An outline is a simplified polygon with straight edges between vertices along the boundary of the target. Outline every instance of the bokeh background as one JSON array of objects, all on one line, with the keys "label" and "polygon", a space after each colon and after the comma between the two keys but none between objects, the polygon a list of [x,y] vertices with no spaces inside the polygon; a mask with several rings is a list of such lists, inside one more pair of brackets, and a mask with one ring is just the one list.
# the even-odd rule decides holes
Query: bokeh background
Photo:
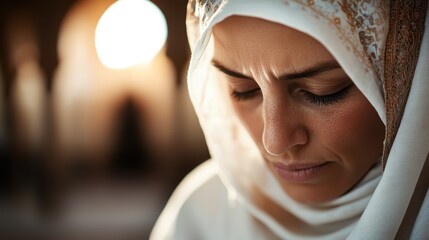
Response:
[{"label": "bokeh background", "polygon": [[165,16],[168,27],[168,36],[162,51],[149,63],[118,70],[110,69],[102,65],[95,52],[94,33],[98,21],[103,12],[116,0],[2,0],[0,4],[0,239],[147,239],[155,222],[171,193],[180,181],[189,171],[209,157],[202,133],[187,94],[185,75],[190,53],[186,37],[185,20],[187,0],[153,0]]}]

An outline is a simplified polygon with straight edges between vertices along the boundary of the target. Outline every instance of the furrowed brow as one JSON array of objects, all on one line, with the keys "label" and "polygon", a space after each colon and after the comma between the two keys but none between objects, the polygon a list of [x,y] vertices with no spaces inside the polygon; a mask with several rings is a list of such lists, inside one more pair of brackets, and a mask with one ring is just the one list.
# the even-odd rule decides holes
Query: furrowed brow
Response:
[{"label": "furrowed brow", "polygon": [[[276,79],[283,80],[295,80],[304,78],[308,78],[316,76],[325,72],[341,68],[341,66],[334,59],[333,61],[321,62],[307,68],[298,72],[288,73],[282,74]],[[245,75],[241,73],[230,69],[218,61],[213,59],[212,61],[212,65],[225,74],[235,78],[253,80],[253,78]]]},{"label": "furrowed brow", "polygon": [[331,61],[318,63],[301,71],[293,73],[290,73],[282,74],[278,77],[277,78],[281,80],[293,80],[313,77],[323,73],[326,72],[337,69],[341,68],[341,66],[335,60]]},{"label": "furrowed brow", "polygon": [[246,79],[251,80],[254,78],[245,75],[241,73],[237,72],[226,67],[218,61],[216,60],[212,60],[212,65],[225,74],[235,78]]}]

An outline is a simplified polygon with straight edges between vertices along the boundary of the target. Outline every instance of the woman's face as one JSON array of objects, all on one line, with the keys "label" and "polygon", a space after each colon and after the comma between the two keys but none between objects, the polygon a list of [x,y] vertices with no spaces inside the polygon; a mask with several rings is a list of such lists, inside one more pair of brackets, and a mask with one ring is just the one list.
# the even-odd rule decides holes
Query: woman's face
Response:
[{"label": "woman's face", "polygon": [[338,197],[358,183],[376,161],[381,157],[384,137],[384,126],[373,107],[353,83],[329,52],[318,42],[307,35],[288,27],[260,19],[234,16],[216,25],[213,31],[215,43],[215,49],[212,63],[218,70],[221,80],[225,82],[229,92],[233,108],[257,144],[266,163],[280,182],[284,190],[294,199],[301,202],[312,203],[328,201]]}]

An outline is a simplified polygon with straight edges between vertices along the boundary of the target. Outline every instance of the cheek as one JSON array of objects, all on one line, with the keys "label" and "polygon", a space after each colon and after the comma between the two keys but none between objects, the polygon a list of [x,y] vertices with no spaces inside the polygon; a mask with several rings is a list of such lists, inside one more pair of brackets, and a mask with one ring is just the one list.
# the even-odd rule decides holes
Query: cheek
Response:
[{"label": "cheek", "polygon": [[[378,159],[382,154],[384,135],[384,126],[374,109],[362,94],[359,93],[353,96],[346,102],[340,105],[336,105],[330,110],[304,111],[306,116],[303,123],[309,131],[310,138],[314,142],[307,146],[313,149],[320,149],[318,146],[322,145],[341,159],[347,165],[363,164],[367,165],[372,163]],[[232,104],[235,112],[248,131],[255,142],[261,147],[262,145],[262,136],[264,128],[264,124],[261,106],[252,106],[242,105],[233,102]],[[361,161],[365,159],[368,161]]]},{"label": "cheek", "polygon": [[363,163],[363,159],[367,159],[371,162],[375,161],[380,157],[382,153],[384,134],[384,126],[373,107],[370,104],[363,95],[360,94],[352,100],[338,108],[332,115],[329,120],[324,122],[329,125],[321,128],[325,129],[324,134],[326,143],[331,150],[343,159],[343,161],[352,161],[354,158]]},{"label": "cheek", "polygon": [[250,108],[245,106],[240,106],[240,104],[234,104],[233,102],[233,108],[240,120],[243,124],[253,139],[259,145],[262,141],[262,135],[264,126],[263,121],[262,115],[261,106],[258,106]]}]

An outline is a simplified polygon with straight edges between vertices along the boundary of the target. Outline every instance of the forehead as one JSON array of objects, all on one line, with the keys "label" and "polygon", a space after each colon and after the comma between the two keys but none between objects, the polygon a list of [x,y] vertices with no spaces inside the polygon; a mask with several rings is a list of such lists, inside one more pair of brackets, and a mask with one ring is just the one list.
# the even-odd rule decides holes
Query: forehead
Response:
[{"label": "forehead", "polygon": [[285,37],[291,40],[296,39],[301,37],[301,35],[306,36],[305,34],[284,25],[262,19],[253,17],[241,16],[232,16],[227,18],[219,23],[215,25],[214,30],[215,35],[222,38],[226,37],[233,38],[242,37],[243,35],[250,36],[257,38],[263,38],[267,36],[266,33],[270,36],[277,37]]},{"label": "forehead", "polygon": [[218,60],[226,60],[231,64],[236,66],[243,62],[253,62],[256,64],[278,64],[279,62],[299,68],[303,61],[313,64],[318,61],[332,58],[331,54],[317,41],[311,37],[301,32],[287,26],[257,18],[240,16],[232,16],[217,24],[213,29],[213,34],[215,42],[215,58]]}]

